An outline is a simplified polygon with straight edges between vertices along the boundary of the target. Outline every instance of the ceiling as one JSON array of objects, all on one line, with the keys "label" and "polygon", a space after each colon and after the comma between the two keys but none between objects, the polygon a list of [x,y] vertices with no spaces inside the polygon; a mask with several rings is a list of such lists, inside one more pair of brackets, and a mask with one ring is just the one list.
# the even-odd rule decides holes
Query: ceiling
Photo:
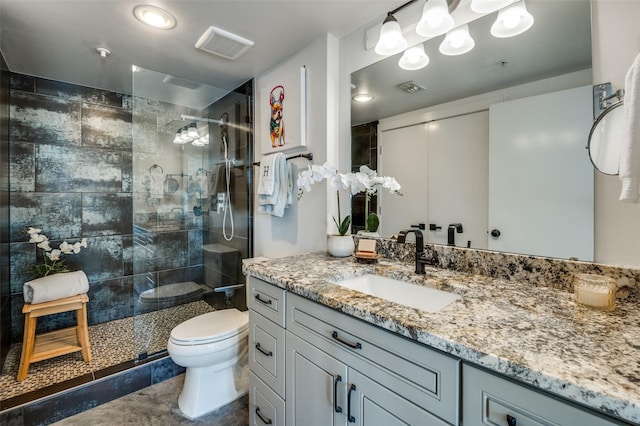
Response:
[{"label": "ceiling", "polygon": [[[470,32],[475,41],[475,48],[462,56],[444,56],[437,51],[444,35],[425,41],[425,50],[430,58],[430,63],[422,70],[406,71],[397,66],[401,53],[385,59],[352,74],[353,93],[368,92],[375,96],[374,101],[366,104],[352,103],[351,118],[353,124],[366,123],[406,112],[558,75],[591,68],[591,13],[589,0],[526,0],[527,8],[536,21],[527,32],[511,38],[501,39],[491,36],[490,29],[498,13],[490,14],[468,24]],[[395,85],[413,80],[427,89],[412,95],[398,89]]]},{"label": "ceiling", "polygon": [[[11,71],[72,83],[131,94],[132,87],[131,64],[224,89],[230,90],[265,71],[301,49],[326,32],[340,38],[358,27],[382,16],[400,4],[403,0],[290,0],[286,1],[248,0],[48,0],[0,0],[0,46]],[[195,49],[194,44],[209,26],[215,26],[253,41],[255,46],[234,62]],[[162,7],[174,15],[178,25],[172,30],[154,29],[136,21],[132,7],[143,3]],[[102,60],[96,51],[97,47],[107,47],[112,54]]]}]

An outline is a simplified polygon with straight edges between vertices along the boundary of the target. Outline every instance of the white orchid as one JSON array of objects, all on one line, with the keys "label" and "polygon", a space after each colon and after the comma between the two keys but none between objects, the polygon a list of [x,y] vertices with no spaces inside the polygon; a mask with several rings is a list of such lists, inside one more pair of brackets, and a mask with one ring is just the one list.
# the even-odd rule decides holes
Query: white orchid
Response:
[{"label": "white orchid", "polygon": [[66,241],[62,242],[57,249],[52,249],[50,245],[50,241],[48,237],[41,233],[41,229],[30,227],[25,230],[29,237],[29,243],[36,243],[36,247],[44,251],[44,264],[34,265],[32,269],[40,277],[62,272],[69,272],[61,258],[63,254],[76,254],[80,252],[82,248],[87,248],[87,241],[85,237],[81,241],[71,244]]},{"label": "white orchid", "polygon": [[362,192],[367,192],[366,202],[367,206],[371,196],[376,194],[379,186],[383,187],[394,193],[401,195],[400,190],[401,187],[393,177],[387,177],[377,176],[377,172],[364,165],[360,167],[359,172],[342,174],[337,171],[338,170],[327,162],[322,165],[311,165],[305,170],[299,173],[297,181],[298,191],[298,200],[302,197],[304,193],[311,191],[313,184],[322,180],[327,179],[332,188],[336,189],[337,193],[338,209],[338,220],[334,219],[339,231],[340,235],[344,235],[350,226],[350,216],[347,216],[344,221],[341,221],[340,214],[340,202],[339,191],[348,189],[352,196]]}]

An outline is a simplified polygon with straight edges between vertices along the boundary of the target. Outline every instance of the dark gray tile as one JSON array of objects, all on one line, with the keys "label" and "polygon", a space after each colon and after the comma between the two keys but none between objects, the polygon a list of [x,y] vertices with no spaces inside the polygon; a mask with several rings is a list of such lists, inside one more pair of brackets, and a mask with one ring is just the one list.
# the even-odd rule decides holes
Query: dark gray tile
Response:
[{"label": "dark gray tile", "polygon": [[188,257],[185,255],[188,251],[188,231],[177,231],[175,232],[163,232],[156,235],[154,247],[154,256],[156,263],[155,270],[162,270],[188,267]]},{"label": "dark gray tile", "polygon": [[10,243],[11,263],[10,271],[11,293],[23,293],[23,283],[34,278],[32,267],[36,262],[36,249],[35,244],[26,242]]},{"label": "dark gray tile", "polygon": [[133,167],[133,157],[132,153],[127,151],[122,151],[122,192],[126,192],[129,193],[133,192],[133,182],[134,178]]},{"label": "dark gray tile", "polygon": [[131,194],[115,193],[82,193],[82,227],[84,236],[94,236],[132,234],[132,201]]},{"label": "dark gray tile", "polygon": [[0,424],[7,426],[22,426],[24,425],[22,412],[22,408],[16,408],[11,410],[0,413]]},{"label": "dark gray tile", "polygon": [[10,90],[17,90],[31,93],[35,93],[35,77],[23,74],[10,72]]},{"label": "dark gray tile", "polygon": [[40,78],[36,78],[36,93],[44,95],[52,96],[69,100],[78,101],[82,101],[82,86],[58,81]]},{"label": "dark gray tile", "polygon": [[133,281],[132,277],[125,277],[93,283],[92,284],[89,292],[88,315],[89,326],[127,317],[133,316]]},{"label": "dark gray tile", "polygon": [[25,407],[24,412],[24,423],[31,425],[45,425],[68,417],[113,400],[120,397],[144,388],[150,386],[150,366],[144,366],[110,378],[92,383],[88,386],[82,387]]},{"label": "dark gray tile", "polygon": [[88,247],[84,249],[77,255],[72,256],[76,261],[74,270],[80,269],[84,271],[91,283],[123,276],[123,249],[122,236],[106,236],[104,237],[93,237],[87,238],[88,242]]},{"label": "dark gray tile", "polygon": [[41,228],[43,233],[51,239],[68,238],[76,237],[81,235],[81,194],[65,193],[22,193],[12,193],[10,211],[11,219],[10,238],[12,242],[29,241],[24,231],[27,227]]},{"label": "dark gray tile", "polygon": [[194,230],[188,230],[189,242],[189,265],[202,265],[204,261],[202,246],[203,244],[203,234],[202,229],[198,229]]},{"label": "dark gray tile", "polygon": [[41,145],[36,147],[36,191],[43,192],[120,192],[122,188],[122,156],[120,152],[107,150],[72,147],[65,147],[53,145]]},{"label": "dark gray tile", "polygon": [[10,144],[10,156],[9,160],[10,170],[10,191],[15,192],[31,192],[35,191],[35,145],[32,143],[22,143],[16,142]]},{"label": "dark gray tile", "polygon": [[57,143],[55,144],[77,145],[81,144],[80,102],[27,93],[13,90],[11,94],[10,123],[10,136],[12,142]]},{"label": "dark gray tile", "polygon": [[134,275],[133,260],[133,235],[122,235],[123,265],[123,275],[125,276]]},{"label": "dark gray tile", "polygon": [[132,137],[131,128],[132,112],[123,109],[86,103],[82,103],[82,141],[84,146],[97,147],[115,149],[126,149],[130,150],[132,146]]},{"label": "dark gray tile", "polygon": [[95,88],[87,87],[82,87],[82,98],[84,102],[90,103],[121,108],[123,105],[123,95],[119,93],[114,92]]},{"label": "dark gray tile", "polygon": [[151,373],[151,378],[152,384],[156,384],[177,376],[184,373],[186,369],[176,364],[169,356],[163,359],[152,364]]}]

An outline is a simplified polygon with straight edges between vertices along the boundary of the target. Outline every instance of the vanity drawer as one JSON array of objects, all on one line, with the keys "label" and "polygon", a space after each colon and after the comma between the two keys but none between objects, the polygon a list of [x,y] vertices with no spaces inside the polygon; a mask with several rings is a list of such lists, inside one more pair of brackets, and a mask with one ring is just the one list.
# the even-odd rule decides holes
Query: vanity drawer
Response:
[{"label": "vanity drawer", "polygon": [[285,327],[285,290],[256,278],[251,276],[249,278],[249,285],[248,304],[249,308],[257,312],[277,324],[281,327]]},{"label": "vanity drawer", "polygon": [[280,426],[285,426],[285,402],[263,382],[257,376],[250,372],[249,401],[249,425],[254,426],[263,426],[267,425]]},{"label": "vanity drawer", "polygon": [[[438,352],[418,343],[401,337],[359,320],[293,294],[288,294],[287,299],[287,330],[291,332],[357,370],[364,371],[374,380],[410,401],[452,424],[458,424],[460,361],[456,358]],[[371,363],[378,367],[371,369]]]},{"label": "vanity drawer", "polygon": [[472,425],[508,426],[511,424],[519,426],[545,426],[568,425],[594,426],[623,424],[583,409],[579,408],[530,388],[513,382],[464,363],[463,368],[462,391],[462,417],[465,426]]},{"label": "vanity drawer", "polygon": [[249,366],[252,372],[261,379],[279,395],[284,399],[285,391],[285,330],[254,311],[250,310],[249,349]]}]

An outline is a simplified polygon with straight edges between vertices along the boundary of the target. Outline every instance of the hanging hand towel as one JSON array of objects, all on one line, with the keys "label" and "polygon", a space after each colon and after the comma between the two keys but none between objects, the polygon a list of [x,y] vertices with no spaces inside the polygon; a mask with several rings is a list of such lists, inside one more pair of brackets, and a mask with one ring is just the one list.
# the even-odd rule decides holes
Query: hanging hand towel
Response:
[{"label": "hanging hand towel", "polygon": [[77,271],[73,272],[56,274],[43,277],[24,283],[23,287],[25,303],[29,303],[36,304],[87,293],[89,289],[89,285],[87,277],[83,271]]},{"label": "hanging hand towel", "polygon": [[640,199],[640,54],[639,52],[627,73],[625,79],[625,86],[622,143],[619,174],[622,185],[620,200],[624,202],[638,203]]},{"label": "hanging hand towel", "polygon": [[285,156],[281,154],[276,159],[273,166],[273,173],[274,189],[273,194],[269,195],[260,194],[258,197],[258,211],[264,213],[283,218],[285,209],[290,205],[292,188],[291,167]]},{"label": "hanging hand towel", "polygon": [[278,161],[285,158],[282,153],[275,153],[264,157],[261,161],[260,166],[260,170],[258,192],[259,195],[273,195],[276,187],[275,177],[276,171],[276,161]]},{"label": "hanging hand towel", "polygon": [[163,174],[153,173],[149,175],[150,179],[150,188],[149,190],[151,198],[162,198],[164,194],[164,188],[163,186],[165,178]]}]

